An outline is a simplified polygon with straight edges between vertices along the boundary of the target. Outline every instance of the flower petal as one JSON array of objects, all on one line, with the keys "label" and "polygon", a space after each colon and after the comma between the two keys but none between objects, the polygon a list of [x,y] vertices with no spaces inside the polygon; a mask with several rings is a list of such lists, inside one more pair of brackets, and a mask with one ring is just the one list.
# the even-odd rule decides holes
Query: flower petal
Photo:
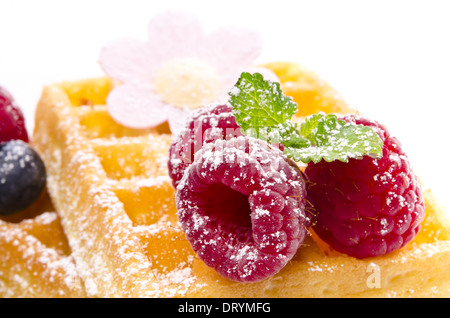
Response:
[{"label": "flower petal", "polygon": [[171,131],[173,135],[178,135],[184,127],[186,125],[187,119],[195,113],[195,110],[191,109],[183,109],[175,107],[170,107],[172,108],[169,116],[168,119],[169,126]]},{"label": "flower petal", "polygon": [[262,39],[259,33],[251,29],[240,27],[221,27],[208,36],[208,44],[204,46],[202,52],[202,57],[206,59],[216,67],[218,71],[223,77],[224,84],[227,89],[234,85],[242,71],[247,67],[253,64],[262,51],[263,43]]},{"label": "flower petal", "polygon": [[155,16],[150,22],[148,28],[148,33],[149,45],[153,48],[152,53],[159,61],[180,57],[196,57],[206,38],[204,31],[200,22],[195,15],[186,12],[173,10],[161,13]]},{"label": "flower petal", "polygon": [[172,108],[167,105],[161,100],[159,96],[154,93],[149,83],[135,82],[130,82],[117,87],[112,90],[108,96],[107,100],[108,110],[112,118],[120,124],[131,128],[142,129],[154,127],[166,121],[171,116]]},{"label": "flower petal", "polygon": [[138,80],[145,80],[150,77],[154,70],[154,62],[148,58],[149,52],[149,48],[147,43],[131,38],[124,38],[113,42],[103,47],[100,53],[99,63],[107,75],[116,80],[123,82]]}]

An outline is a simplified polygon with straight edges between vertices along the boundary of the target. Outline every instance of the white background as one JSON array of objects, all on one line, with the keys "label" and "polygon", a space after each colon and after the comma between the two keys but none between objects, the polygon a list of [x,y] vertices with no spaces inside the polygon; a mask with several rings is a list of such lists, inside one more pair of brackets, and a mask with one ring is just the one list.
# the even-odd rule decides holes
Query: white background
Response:
[{"label": "white background", "polygon": [[450,1],[427,0],[423,1],[302,1],[286,0],[158,1],[42,0],[36,1],[14,0],[0,0],[0,84],[12,92],[25,113],[28,129],[32,131],[34,110],[43,85],[64,80],[75,80],[103,75],[98,63],[98,54],[103,44],[123,36],[132,36],[144,39],[148,22],[154,14],[169,8],[182,9],[196,13],[208,31],[218,26],[232,24],[252,27],[260,31],[265,45],[258,62],[281,60],[296,61],[313,70],[338,90],[347,102],[368,116],[384,123],[394,135],[400,139],[418,176],[449,206],[450,196],[448,192],[450,179],[448,155],[450,92]]}]

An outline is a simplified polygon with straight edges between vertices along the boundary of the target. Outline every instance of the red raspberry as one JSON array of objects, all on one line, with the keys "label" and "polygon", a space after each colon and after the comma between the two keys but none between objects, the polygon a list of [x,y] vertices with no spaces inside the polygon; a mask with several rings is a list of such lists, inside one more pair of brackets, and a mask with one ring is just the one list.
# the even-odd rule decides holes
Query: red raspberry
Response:
[{"label": "red raspberry", "polygon": [[244,282],[255,282],[273,275],[283,268],[294,255],[304,239],[310,221],[305,215],[305,203],[306,187],[302,172],[293,166],[280,151],[259,140],[243,136],[227,140],[218,140],[214,143],[207,143],[195,155],[194,161],[187,169],[177,188],[177,198],[178,218],[188,240],[200,259],[223,276],[235,281]]},{"label": "red raspberry", "polygon": [[24,117],[20,109],[16,104],[11,94],[4,88],[0,87],[0,142],[8,141],[13,140],[21,140],[27,142],[29,140],[25,125]]},{"label": "red raspberry", "polygon": [[322,161],[316,164],[312,163],[307,166],[305,173],[309,179],[308,188],[308,198],[318,212],[318,217],[313,229],[321,238],[336,250],[358,258],[363,258],[386,254],[400,248],[413,239],[419,230],[424,216],[425,207],[420,186],[417,178],[411,169],[409,161],[397,139],[389,135],[387,129],[378,123],[367,119],[353,116],[347,116],[342,119],[347,121],[375,128],[383,141],[383,156],[379,160],[366,156],[361,159],[350,159],[347,164],[339,161],[329,162]]},{"label": "red raspberry", "polygon": [[240,127],[238,126],[232,113],[232,105],[214,105],[206,106],[197,111],[187,123],[185,127],[172,143],[169,150],[169,157],[168,166],[169,174],[172,179],[172,182],[175,188],[183,176],[184,170],[194,161],[194,155],[204,144],[212,142],[218,139],[229,139],[233,137],[241,136]]}]

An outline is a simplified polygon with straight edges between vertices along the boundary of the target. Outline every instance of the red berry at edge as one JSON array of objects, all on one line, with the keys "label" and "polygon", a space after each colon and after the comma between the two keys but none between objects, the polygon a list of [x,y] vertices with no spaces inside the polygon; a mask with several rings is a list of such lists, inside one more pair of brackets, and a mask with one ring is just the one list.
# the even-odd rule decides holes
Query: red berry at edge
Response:
[{"label": "red berry at edge", "polygon": [[232,112],[232,106],[227,104],[221,104],[217,105],[208,105],[198,110],[187,122],[185,127],[173,141],[169,150],[169,157],[168,166],[169,174],[172,179],[173,186],[176,187],[183,176],[184,172],[189,165],[193,162],[195,153],[205,144],[213,142],[219,139],[229,139],[235,137],[242,136],[240,128],[237,124],[234,116]]},{"label": "red berry at edge", "polygon": [[321,161],[317,163],[308,164],[305,173],[309,180],[308,187],[308,199],[315,207],[318,216],[313,228],[320,238],[336,250],[345,254],[359,258],[363,258],[382,255],[402,247],[414,238],[420,228],[420,224],[424,217],[425,207],[420,185],[410,166],[409,161],[397,139],[389,135],[387,129],[378,123],[367,119],[353,116],[343,117],[345,121],[372,127],[376,130],[383,141],[383,156],[378,160],[365,155],[362,159],[351,159],[346,163],[340,161],[330,162]]},{"label": "red berry at edge", "polygon": [[10,93],[4,88],[0,86],[0,142],[3,142],[13,140],[21,140],[25,142],[29,141],[28,135],[26,130],[24,117],[20,109],[17,105],[14,99]]}]

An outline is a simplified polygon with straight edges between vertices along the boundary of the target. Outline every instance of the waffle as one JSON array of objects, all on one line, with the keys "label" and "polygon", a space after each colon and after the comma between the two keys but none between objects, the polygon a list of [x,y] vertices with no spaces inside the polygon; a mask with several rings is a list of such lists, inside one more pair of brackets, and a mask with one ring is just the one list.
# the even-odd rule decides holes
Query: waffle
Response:
[{"label": "waffle", "polygon": [[45,190],[37,201],[27,209],[15,215],[0,217],[0,297],[85,297],[83,284],[78,275],[67,240],[62,229],[59,217],[52,207],[48,194]]},{"label": "waffle", "polygon": [[290,62],[273,62],[262,65],[274,72],[280,80],[283,92],[286,96],[291,96],[298,105],[302,105],[296,114],[297,119],[320,112],[341,114],[350,113],[356,113],[355,109],[348,105],[336,89],[335,89],[327,82],[310,70],[299,64]]},{"label": "waffle", "polygon": [[[422,230],[415,240],[402,249],[381,257],[359,260],[335,252],[313,235],[307,239],[289,264],[276,275],[261,282],[248,284],[233,282],[220,276],[196,257],[177,222],[174,191],[167,173],[168,149],[171,139],[165,126],[147,130],[134,130],[120,126],[109,117],[104,103],[113,84],[107,77],[55,84],[45,87],[36,111],[34,141],[46,164],[48,176],[48,189],[68,239],[80,278],[84,283],[86,295],[90,297],[408,297],[450,297],[450,281],[447,274],[450,269],[450,224],[445,211],[437,204],[431,192],[425,191],[427,214]],[[269,67],[280,77],[283,89],[298,102],[303,98],[303,107],[311,106],[312,111],[345,112],[351,110],[330,86],[295,64],[289,63],[269,63]]]}]

